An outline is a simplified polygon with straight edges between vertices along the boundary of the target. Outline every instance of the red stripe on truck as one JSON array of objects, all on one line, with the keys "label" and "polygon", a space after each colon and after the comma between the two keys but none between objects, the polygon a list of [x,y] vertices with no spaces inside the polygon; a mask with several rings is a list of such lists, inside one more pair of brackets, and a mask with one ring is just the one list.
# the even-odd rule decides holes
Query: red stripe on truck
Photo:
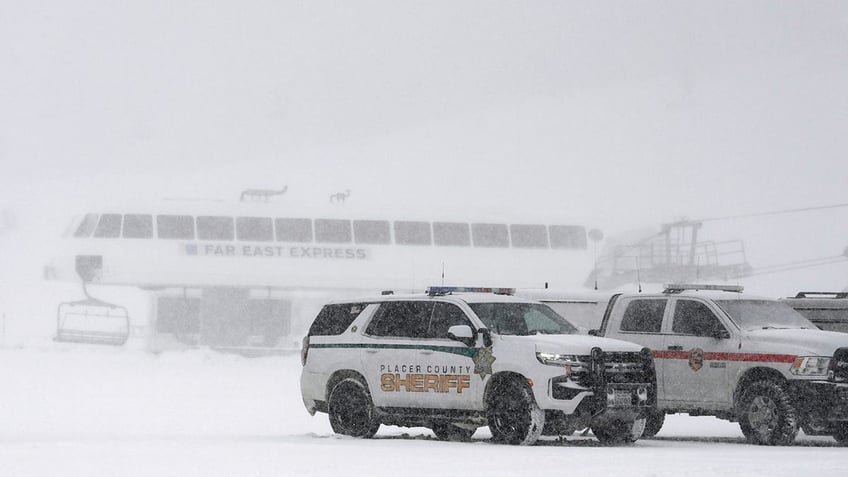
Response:
[{"label": "red stripe on truck", "polygon": [[[730,361],[753,362],[784,363],[792,363],[797,359],[796,355],[773,354],[751,353],[734,353],[712,352],[703,352],[703,359],[706,361]],[[668,351],[656,350],[652,352],[654,358],[659,359],[681,359],[688,360],[691,356],[691,351]]]}]

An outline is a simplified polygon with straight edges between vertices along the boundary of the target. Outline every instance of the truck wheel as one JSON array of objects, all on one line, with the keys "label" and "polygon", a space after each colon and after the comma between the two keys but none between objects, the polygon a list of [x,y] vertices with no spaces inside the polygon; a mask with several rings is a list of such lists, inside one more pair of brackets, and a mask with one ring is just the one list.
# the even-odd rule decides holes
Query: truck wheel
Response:
[{"label": "truck wheel", "polygon": [[769,381],[759,381],[751,384],[743,393],[740,401],[739,418],[740,427],[748,442],[761,445],[791,445],[794,441],[798,431],[796,414],[789,395],[780,384]]},{"label": "truck wheel", "polygon": [[848,423],[842,423],[836,424],[833,428],[833,436],[835,440],[839,443],[843,445],[848,445]]},{"label": "truck wheel", "polygon": [[627,421],[617,420],[609,421],[603,424],[596,424],[591,426],[592,431],[597,439],[603,444],[627,444],[632,443],[639,439],[643,434],[646,424],[646,418],[640,418],[633,421]]},{"label": "truck wheel", "polygon": [[645,427],[641,437],[644,438],[649,438],[655,436],[661,429],[664,423],[665,417],[665,412],[658,410],[652,410],[647,412],[645,420]]},{"label": "truck wheel", "polygon": [[514,380],[498,382],[490,392],[487,414],[488,424],[494,441],[514,445],[532,445],[537,441],[543,430],[545,418],[544,411],[540,409],[527,385]]},{"label": "truck wheel", "polygon": [[344,379],[335,385],[331,391],[328,401],[328,411],[331,427],[335,433],[356,437],[369,438],[375,435],[380,425],[366,385],[357,378],[352,377]]},{"label": "truck wheel", "polygon": [[437,439],[444,441],[466,441],[470,440],[476,429],[470,429],[454,425],[450,423],[434,423],[431,428]]}]

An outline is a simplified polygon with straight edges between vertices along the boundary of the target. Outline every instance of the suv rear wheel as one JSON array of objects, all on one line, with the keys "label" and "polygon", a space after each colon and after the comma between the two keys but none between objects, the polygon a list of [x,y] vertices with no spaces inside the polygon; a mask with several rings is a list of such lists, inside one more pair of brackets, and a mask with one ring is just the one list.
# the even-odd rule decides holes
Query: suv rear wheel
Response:
[{"label": "suv rear wheel", "polygon": [[367,387],[359,378],[351,377],[342,380],[332,388],[328,401],[328,411],[330,423],[333,431],[339,434],[357,437],[369,438],[375,435],[380,425]]},{"label": "suv rear wheel", "polygon": [[538,440],[544,427],[545,416],[544,411],[540,409],[529,387],[517,380],[506,380],[495,383],[489,394],[487,416],[488,424],[494,441],[515,445],[532,445]]},{"label": "suv rear wheel", "polygon": [[743,393],[740,402],[739,421],[740,427],[748,442],[763,445],[791,445],[794,441],[798,431],[796,414],[789,395],[781,384],[770,381],[760,381],[752,383]]}]

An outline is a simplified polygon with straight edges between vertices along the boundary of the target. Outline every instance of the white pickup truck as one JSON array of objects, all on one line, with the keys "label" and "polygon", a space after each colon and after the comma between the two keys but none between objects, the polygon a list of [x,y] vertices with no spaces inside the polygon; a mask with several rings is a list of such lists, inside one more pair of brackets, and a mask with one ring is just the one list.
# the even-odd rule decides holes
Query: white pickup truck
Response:
[{"label": "white pickup truck", "polygon": [[710,415],[738,422],[748,442],[767,445],[787,445],[793,442],[800,426],[808,434],[831,435],[840,443],[848,443],[848,334],[820,330],[784,303],[773,299],[743,295],[741,287],[706,285],[667,285],[663,293],[617,294],[610,298],[599,329],[593,330],[589,334],[634,342],[653,350],[657,372],[657,413],[648,417],[644,437],[660,431],[666,413],[684,412],[693,415]]}]

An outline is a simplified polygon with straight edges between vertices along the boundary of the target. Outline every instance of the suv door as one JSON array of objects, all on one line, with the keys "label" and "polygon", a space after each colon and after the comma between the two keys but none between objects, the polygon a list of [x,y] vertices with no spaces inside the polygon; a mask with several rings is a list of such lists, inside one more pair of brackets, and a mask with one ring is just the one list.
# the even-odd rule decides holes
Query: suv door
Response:
[{"label": "suv door", "polygon": [[370,384],[373,400],[376,406],[393,407],[456,409],[472,407],[476,390],[482,385],[472,380],[473,363],[471,359],[473,349],[460,342],[447,338],[447,329],[455,324],[472,324],[458,306],[449,303],[410,300],[406,301],[391,301],[383,303],[367,326],[365,332],[366,342],[361,354],[363,369]]},{"label": "suv door", "polygon": [[706,404],[719,408],[727,407],[731,400],[727,361],[728,354],[734,352],[732,341],[726,325],[707,302],[691,298],[674,298],[671,303],[672,310],[665,335],[665,343],[667,358],[663,360],[663,377],[664,399],[676,405],[695,403],[702,407]]}]

